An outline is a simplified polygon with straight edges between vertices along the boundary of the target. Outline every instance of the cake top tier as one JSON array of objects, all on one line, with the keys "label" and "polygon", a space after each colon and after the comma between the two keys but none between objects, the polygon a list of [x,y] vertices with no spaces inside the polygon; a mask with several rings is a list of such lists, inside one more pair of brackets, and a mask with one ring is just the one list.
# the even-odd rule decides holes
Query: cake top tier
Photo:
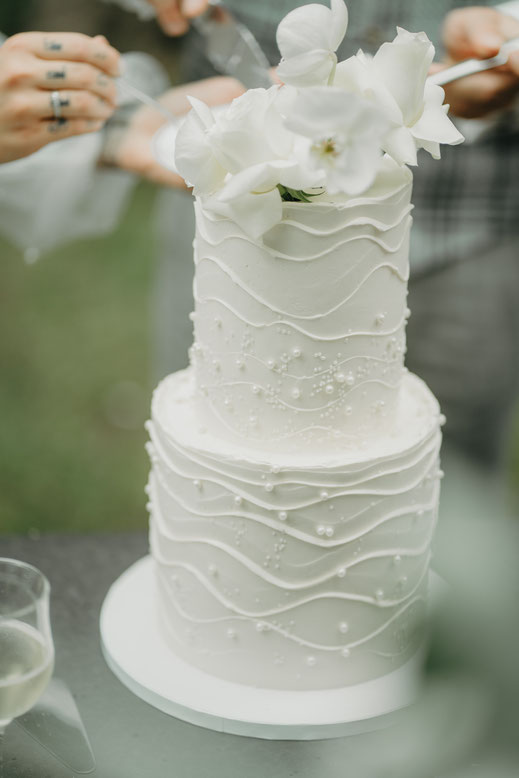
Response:
[{"label": "cake top tier", "polygon": [[391,430],[396,415],[404,360],[410,214],[411,174],[388,158],[370,190],[357,198],[337,197],[337,204],[326,196],[311,205],[290,202],[283,205],[283,219],[260,239],[251,239],[236,222],[208,211],[200,201],[196,206],[194,343],[191,354],[201,406],[208,428],[225,436],[231,432],[257,444],[292,451],[301,445],[328,448],[333,442],[353,449]]},{"label": "cake top tier", "polygon": [[358,196],[373,186],[386,154],[400,166],[417,164],[417,150],[424,149],[438,159],[441,143],[455,144],[464,140],[446,114],[443,89],[426,81],[435,50],[425,33],[411,33],[399,28],[393,42],[384,43],[373,58],[361,52],[340,63],[335,53],[347,30],[348,14],[343,0],[331,0],[331,9],[313,3],[293,10],[280,22],[276,38],[283,58],[277,71],[283,85],[250,90],[216,113],[201,101],[191,97],[192,110],[177,133],[175,161],[178,169],[203,202],[205,210],[231,218],[252,238],[260,237],[283,219],[283,202],[297,201],[309,205],[324,196]]}]

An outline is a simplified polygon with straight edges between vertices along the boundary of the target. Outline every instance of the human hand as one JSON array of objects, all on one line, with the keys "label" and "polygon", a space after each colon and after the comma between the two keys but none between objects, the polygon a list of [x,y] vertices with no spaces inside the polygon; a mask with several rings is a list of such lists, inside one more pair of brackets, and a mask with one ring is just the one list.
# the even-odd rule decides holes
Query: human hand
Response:
[{"label": "human hand", "polygon": [[188,29],[190,20],[200,15],[206,11],[209,4],[209,0],[147,0],[156,10],[158,22],[166,34],[173,36],[183,35]]},{"label": "human hand", "polygon": [[[519,21],[493,8],[481,7],[470,7],[452,11],[446,18],[443,31],[443,39],[447,55],[447,66],[469,58],[481,59],[496,56],[504,42],[519,35]],[[519,51],[510,54],[507,64],[498,68],[457,80],[445,86],[446,102],[450,104],[452,114],[461,118],[481,118],[495,111],[509,106],[519,91]],[[435,72],[441,69],[442,65],[434,65]]]},{"label": "human hand", "polygon": [[[113,77],[117,75],[119,66],[119,55],[101,35],[93,38],[78,33],[50,33],[28,32],[9,37],[0,48],[0,164],[29,155],[52,141],[98,130],[115,109],[116,91]],[[53,92],[57,101],[59,105],[53,106]]]},{"label": "human hand", "polygon": [[[132,116],[127,126],[108,132],[107,142],[99,163],[118,167],[139,175],[155,183],[170,187],[185,188],[185,182],[180,176],[164,168],[154,157],[151,144],[152,137],[166,121],[161,113],[151,106],[141,106]],[[214,77],[173,88],[164,93],[159,100],[170,112],[180,117],[191,109],[187,96],[194,96],[213,106],[227,103],[242,94],[245,90],[241,83],[230,77]]]}]

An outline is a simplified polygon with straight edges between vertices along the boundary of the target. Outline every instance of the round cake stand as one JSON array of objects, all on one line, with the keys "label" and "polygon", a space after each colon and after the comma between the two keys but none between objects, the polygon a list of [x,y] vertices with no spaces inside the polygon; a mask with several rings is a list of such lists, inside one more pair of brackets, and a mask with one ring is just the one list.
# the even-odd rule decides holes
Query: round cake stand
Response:
[{"label": "round cake stand", "polygon": [[160,634],[156,610],[149,605],[156,602],[153,560],[148,556],[137,562],[121,575],[108,592],[101,610],[100,627],[103,653],[109,666],[122,683],[138,696],[161,711],[188,722],[217,731],[265,739],[294,740],[324,739],[362,733],[387,726],[394,722],[397,711],[412,703],[418,694],[423,656],[420,651],[405,665],[381,678],[353,686],[319,691],[293,691],[260,689],[226,681],[210,675],[188,664],[174,654]]}]

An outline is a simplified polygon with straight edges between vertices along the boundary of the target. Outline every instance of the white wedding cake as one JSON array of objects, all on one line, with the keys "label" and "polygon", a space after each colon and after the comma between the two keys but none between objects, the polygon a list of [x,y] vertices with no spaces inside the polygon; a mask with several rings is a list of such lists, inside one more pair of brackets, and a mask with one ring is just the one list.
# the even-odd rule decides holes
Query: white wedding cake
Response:
[{"label": "white wedding cake", "polygon": [[[428,99],[422,62],[433,58],[425,35],[400,32],[383,62],[386,80],[367,90],[378,63],[361,55],[339,64],[331,58],[346,29],[347,15],[342,0],[332,0],[332,7],[304,6],[285,18],[278,31],[284,87],[250,91],[217,117],[197,100],[177,139],[177,166],[196,190],[194,342],[190,368],[167,377],[155,392],[149,429],[152,467],[149,485],[151,551],[156,564],[161,629],[175,654],[208,673],[227,680],[268,689],[314,690],[342,687],[378,678],[403,665],[421,646],[433,531],[438,511],[441,414],[437,402],[423,382],[404,367],[412,176],[397,150],[421,146],[434,153],[437,143],[460,141],[435,93]],[[400,81],[391,93],[389,59],[409,66],[410,54],[421,60],[407,77],[422,80],[421,111],[412,124],[401,105],[401,126],[396,127],[379,92],[405,100]],[[315,31],[322,19],[321,65],[311,55],[304,84],[306,37],[294,54],[296,33],[310,17]],[[415,127],[428,120],[428,135]]]}]

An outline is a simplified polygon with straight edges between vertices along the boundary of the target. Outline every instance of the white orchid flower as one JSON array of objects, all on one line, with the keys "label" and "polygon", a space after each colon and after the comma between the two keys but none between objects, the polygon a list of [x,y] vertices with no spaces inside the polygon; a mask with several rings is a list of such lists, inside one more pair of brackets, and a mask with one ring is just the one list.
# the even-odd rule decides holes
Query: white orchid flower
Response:
[{"label": "white orchid flower", "polygon": [[357,195],[367,190],[376,177],[381,161],[381,143],[389,128],[389,124],[380,111],[365,99],[353,93],[345,94],[343,89],[332,87],[313,87],[301,91],[295,103],[293,111],[286,123],[288,128],[307,138],[306,151],[306,164],[321,174],[326,191],[331,194],[343,193]]},{"label": "white orchid flower", "polygon": [[269,89],[251,89],[233,101],[225,112],[219,115],[214,125],[210,130],[208,139],[214,153],[224,168],[231,173],[235,174],[256,164],[277,159],[284,159],[290,154],[293,138],[284,126],[277,104],[280,90],[280,86],[274,86]]},{"label": "white orchid flower", "polygon": [[437,158],[440,154],[439,143],[454,145],[463,142],[463,137],[447,116],[448,106],[443,106],[444,92],[440,87],[434,87],[427,82],[428,71],[434,57],[434,47],[424,33],[411,33],[398,27],[398,34],[392,43],[384,43],[372,59],[361,52],[337,66],[334,85],[357,92],[381,108],[391,125],[391,129],[384,141],[383,149],[400,164],[417,165],[417,149],[424,148]]},{"label": "white orchid flower", "polygon": [[281,221],[282,217],[282,199],[278,188],[266,192],[248,193],[229,201],[224,201],[219,197],[215,196],[206,199],[202,198],[203,206],[214,213],[233,220],[252,240],[259,240],[268,230]]},{"label": "white orchid flower", "polygon": [[277,42],[282,58],[277,70],[278,76],[284,83],[300,87],[326,84],[333,75],[337,62],[336,51],[345,36],[348,24],[348,13],[344,0],[332,0],[330,9],[318,4],[305,5],[295,9],[282,19],[277,29]]},{"label": "white orchid flower", "polygon": [[220,163],[214,154],[212,147],[209,141],[209,134],[215,125],[215,119],[209,107],[197,98],[191,97],[188,100],[193,108],[184,120],[177,133],[175,143],[175,164],[178,171],[185,180],[187,184],[193,186],[194,195],[215,193],[223,184],[227,171]]}]

